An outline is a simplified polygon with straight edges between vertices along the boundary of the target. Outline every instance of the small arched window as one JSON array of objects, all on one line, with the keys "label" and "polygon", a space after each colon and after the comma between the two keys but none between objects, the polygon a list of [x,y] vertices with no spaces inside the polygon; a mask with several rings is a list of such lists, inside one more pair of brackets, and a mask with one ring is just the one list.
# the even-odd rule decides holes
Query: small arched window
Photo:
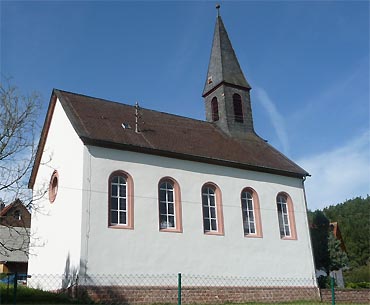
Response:
[{"label": "small arched window", "polygon": [[219,119],[218,102],[217,98],[215,97],[214,96],[211,102],[212,114],[212,121],[218,121]]},{"label": "small arched window", "polygon": [[243,220],[243,227],[245,236],[250,237],[262,237],[262,229],[261,222],[260,209],[259,202],[257,194],[253,189],[249,188],[244,188],[241,193],[241,201]]},{"label": "small arched window", "polygon": [[294,210],[293,206],[292,201],[289,195],[285,193],[279,193],[276,199],[278,218],[280,234],[281,238],[286,239],[297,239],[296,232],[295,221]]},{"label": "small arched window", "polygon": [[206,183],[202,188],[202,197],[203,219],[203,223],[204,233],[207,234],[224,235],[223,215],[221,199],[221,192],[217,185],[210,183]]},{"label": "small arched window", "polygon": [[234,116],[235,121],[238,122],[243,123],[243,112],[241,96],[240,95],[235,93],[233,96],[233,100]]},{"label": "small arched window", "polygon": [[124,228],[133,229],[133,181],[130,175],[122,171],[115,171],[110,175],[109,180],[109,208],[108,223],[109,227]]},{"label": "small arched window", "polygon": [[182,232],[181,206],[180,189],[177,181],[172,178],[168,177],[161,179],[158,185],[159,214],[159,229],[162,231],[178,232]]}]

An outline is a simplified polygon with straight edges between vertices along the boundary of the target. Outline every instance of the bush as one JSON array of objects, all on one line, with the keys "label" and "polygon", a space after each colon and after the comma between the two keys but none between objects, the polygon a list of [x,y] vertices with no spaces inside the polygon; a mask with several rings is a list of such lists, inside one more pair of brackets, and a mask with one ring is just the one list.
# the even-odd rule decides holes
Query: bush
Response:
[{"label": "bush", "polygon": [[347,282],[346,284],[346,288],[358,289],[359,288],[365,288],[370,289],[370,282],[357,282],[355,283],[351,282]]},{"label": "bush", "polygon": [[[61,304],[61,303],[65,304],[72,303],[71,299],[65,294],[61,293],[61,294],[49,292],[38,289],[34,289],[19,285],[17,288],[17,303],[40,304]],[[1,284],[0,286],[1,294],[1,298],[2,302],[6,302],[10,304],[13,302],[13,295],[14,291],[13,289],[13,285],[9,285],[9,290],[7,289],[8,285]]]},{"label": "bush", "polygon": [[345,282],[352,283],[357,283],[370,282],[370,265],[369,263],[366,265],[351,269],[344,272],[344,276]]}]

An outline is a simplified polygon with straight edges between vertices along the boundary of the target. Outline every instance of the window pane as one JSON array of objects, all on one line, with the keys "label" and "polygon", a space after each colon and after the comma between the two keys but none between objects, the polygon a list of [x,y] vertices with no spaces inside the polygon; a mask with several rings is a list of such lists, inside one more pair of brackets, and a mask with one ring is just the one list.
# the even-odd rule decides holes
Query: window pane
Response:
[{"label": "window pane", "polygon": [[215,206],[215,200],[214,196],[210,196],[209,198],[210,206]]},{"label": "window pane", "polygon": [[168,214],[173,215],[174,215],[174,204],[172,203],[168,203]]},{"label": "window pane", "polygon": [[159,208],[160,214],[165,214],[167,213],[166,204],[165,202],[160,202],[159,204]]},{"label": "window pane", "polygon": [[202,197],[202,203],[204,206],[208,206],[209,204],[208,203],[208,199],[207,195],[203,194]]},{"label": "window pane", "polygon": [[217,227],[216,220],[215,219],[211,219],[211,227],[213,231],[217,231]]},{"label": "window pane", "polygon": [[124,185],[120,185],[120,191],[119,195],[122,197],[126,197],[126,186]]},{"label": "window pane", "polygon": [[173,191],[168,191],[167,193],[168,197],[168,201],[171,202],[175,201],[173,199]]},{"label": "window pane", "polygon": [[123,176],[119,176],[118,178],[118,182],[121,184],[125,184],[126,182],[125,178]]},{"label": "window pane", "polygon": [[255,227],[254,223],[250,223],[250,233],[254,234],[255,232]]},{"label": "window pane", "polygon": [[286,204],[282,204],[282,209],[283,213],[287,213]]},{"label": "window pane", "polygon": [[121,198],[120,203],[120,210],[124,210],[125,212],[126,208],[126,199]]},{"label": "window pane", "polygon": [[209,218],[209,208],[205,206],[203,206],[203,217],[208,218]]},{"label": "window pane", "polygon": [[204,230],[206,231],[210,231],[210,223],[208,218],[205,218],[203,222],[204,224]]},{"label": "window pane", "polygon": [[166,215],[160,215],[160,229],[164,229],[167,228],[167,219]]},{"label": "window pane", "polygon": [[211,218],[216,218],[216,209],[215,208],[211,208],[210,210],[211,214]]},{"label": "window pane", "polygon": [[112,178],[112,183],[118,183],[118,177],[116,176]]},{"label": "window pane", "polygon": [[113,184],[111,186],[111,195],[113,196],[117,196],[117,185]]},{"label": "window pane", "polygon": [[118,222],[118,212],[114,211],[111,211],[111,217],[110,221],[111,219],[111,224],[117,224]]},{"label": "window pane", "polygon": [[252,201],[248,201],[248,208],[249,210],[253,210],[253,206]]},{"label": "window pane", "polygon": [[119,220],[120,224],[126,224],[126,213],[125,212],[121,212],[119,213],[120,217],[120,222]]},{"label": "window pane", "polygon": [[286,214],[284,216],[284,224],[288,224],[288,218]]},{"label": "window pane", "polygon": [[166,200],[166,191],[164,190],[160,190],[159,193],[159,200],[165,202]]},{"label": "window pane", "polygon": [[118,208],[118,198],[111,198],[111,206],[110,208],[114,210],[117,210]]},{"label": "window pane", "polygon": [[254,215],[252,211],[250,211],[249,214],[249,221],[252,221],[253,223],[254,219]]},{"label": "window pane", "polygon": [[174,216],[169,216],[168,218],[169,224],[168,222],[168,226],[173,228],[174,226],[175,228],[175,223]]},{"label": "window pane", "polygon": [[285,229],[286,235],[289,236],[290,236],[290,233],[289,226],[286,226]]}]

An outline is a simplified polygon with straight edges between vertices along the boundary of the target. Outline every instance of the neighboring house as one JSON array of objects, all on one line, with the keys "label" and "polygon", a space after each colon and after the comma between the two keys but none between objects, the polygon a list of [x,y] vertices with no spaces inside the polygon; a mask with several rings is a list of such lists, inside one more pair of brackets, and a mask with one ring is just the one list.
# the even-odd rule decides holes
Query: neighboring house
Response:
[{"label": "neighboring house", "polygon": [[16,272],[23,273],[27,273],[28,257],[30,228],[31,214],[18,198],[12,203],[6,206],[2,205],[0,213],[0,273],[11,273]]},{"label": "neighboring house", "polygon": [[32,213],[32,232],[44,240],[46,246],[37,248],[29,263],[29,273],[61,274],[72,270],[84,275],[111,274],[174,274],[178,272],[203,275],[308,279],[314,287],[315,272],[310,241],[304,192],[304,182],[308,173],[275,149],[254,132],[250,95],[251,87],[243,74],[220,16],[217,16],[208,73],[203,93],[206,113],[206,122],[55,89],[52,93],[29,185],[36,192],[42,190],[45,184],[49,183],[49,197],[39,203],[44,213]]}]

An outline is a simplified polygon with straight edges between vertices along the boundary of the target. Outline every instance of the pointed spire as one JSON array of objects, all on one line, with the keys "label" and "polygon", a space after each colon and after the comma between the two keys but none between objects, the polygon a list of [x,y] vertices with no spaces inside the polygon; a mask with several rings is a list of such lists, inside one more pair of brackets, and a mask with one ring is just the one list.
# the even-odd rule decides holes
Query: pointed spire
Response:
[{"label": "pointed spire", "polygon": [[219,85],[223,83],[243,88],[249,90],[251,88],[244,75],[241,69],[238,61],[227,33],[221,17],[219,13],[219,5],[216,6],[218,12],[216,22],[210,59],[207,77],[203,93],[203,97]]}]

